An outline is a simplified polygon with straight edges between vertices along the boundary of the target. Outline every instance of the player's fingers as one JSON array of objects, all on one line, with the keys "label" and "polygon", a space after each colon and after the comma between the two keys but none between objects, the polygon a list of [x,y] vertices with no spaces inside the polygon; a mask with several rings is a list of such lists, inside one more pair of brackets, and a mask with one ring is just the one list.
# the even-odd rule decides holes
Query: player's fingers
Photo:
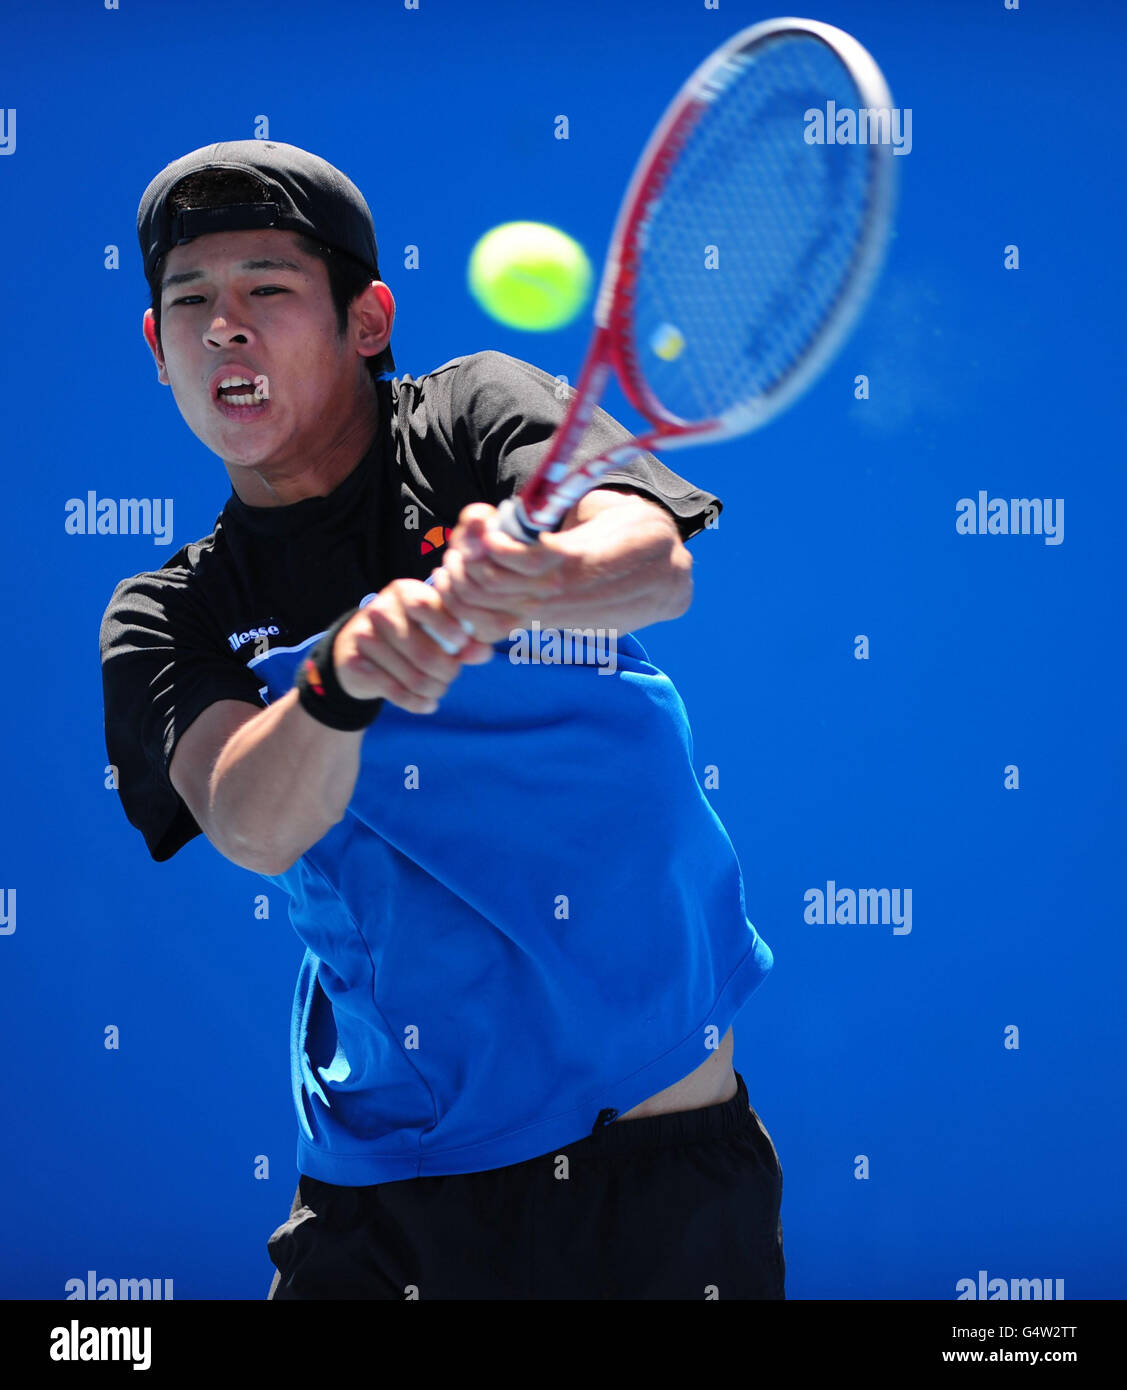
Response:
[{"label": "player's fingers", "polygon": [[496,525],[495,510],[487,525],[485,516],[477,514],[475,505],[464,509],[462,515],[465,520],[459,522],[449,538],[447,555],[453,551],[463,554],[470,563],[486,559],[491,560],[498,568],[525,575],[538,575],[548,573],[559,568],[565,556],[556,548],[542,543],[526,544],[510,536]]},{"label": "player's fingers", "polygon": [[461,623],[445,608],[439,593],[431,585],[416,583],[409,586],[404,585],[400,596],[404,611],[410,620],[418,624],[448,655],[459,656],[470,640]]},{"label": "player's fingers", "polygon": [[450,682],[466,664],[483,664],[492,658],[492,638],[473,635],[466,631],[468,625],[449,609],[436,587],[414,580],[395,581],[396,595],[411,625],[397,642],[398,649],[405,658],[427,674]]},{"label": "player's fingers", "polygon": [[413,673],[407,684],[396,675],[396,663],[393,657],[384,664],[377,660],[369,642],[364,642],[371,655],[365,655],[361,650],[358,638],[361,634],[341,632],[335,648],[335,657],[338,679],[346,692],[360,699],[383,698],[412,712],[421,713],[433,712],[443,691],[435,692],[420,692],[412,687],[418,680]]},{"label": "player's fingers", "polygon": [[445,556],[442,567],[454,582],[456,590],[464,600],[479,607],[502,609],[513,607],[526,600],[557,595],[563,591],[564,578],[558,557],[551,573],[519,573],[503,568],[487,557],[471,561],[455,548]]},{"label": "player's fingers", "polygon": [[564,553],[541,540],[531,544],[522,543],[499,529],[491,529],[486,535],[480,547],[480,558],[485,558],[501,569],[522,575],[533,576],[550,574],[560,569],[566,557]]},{"label": "player's fingers", "polygon": [[404,605],[409,617],[448,655],[456,657],[460,664],[483,664],[492,658],[493,650],[491,645],[472,636],[466,630],[467,624],[459,620],[444,603],[442,595],[434,586],[424,584],[413,587],[404,594]]},{"label": "player's fingers", "polygon": [[364,663],[363,669],[379,676],[381,680],[407,690],[417,696],[427,699],[439,699],[445,694],[453,678],[442,679],[423,671],[392,645],[380,637],[372,638],[361,635],[357,639],[358,659]]},{"label": "player's fingers", "polygon": [[422,696],[398,682],[388,674],[384,673],[386,692],[383,698],[391,703],[412,713],[423,714],[431,714],[437,710],[440,702],[437,697]]},{"label": "player's fingers", "polygon": [[454,535],[460,535],[464,539],[471,534],[480,538],[495,524],[497,512],[495,507],[486,503],[471,503],[461,509],[454,530]]},{"label": "player's fingers", "polygon": [[492,643],[506,639],[512,629],[524,626],[524,619],[517,611],[478,607],[468,602],[455,591],[454,581],[449,575],[438,569],[434,576],[434,586],[439,590],[444,603],[457,618],[473,627],[475,638],[484,643]]},{"label": "player's fingers", "polygon": [[462,668],[456,656],[449,655],[410,618],[397,595],[386,598],[379,599],[364,610],[368,617],[369,632],[356,632],[356,643],[360,654],[418,694],[440,696]]},{"label": "player's fingers", "polygon": [[483,629],[480,610],[466,600],[464,585],[457,585],[445,564],[434,571],[431,577],[431,584],[446,609],[460,624],[469,635],[480,641],[491,641]]},{"label": "player's fingers", "polygon": [[546,573],[558,567],[562,558],[557,552],[540,544],[526,544],[510,536],[497,525],[497,510],[487,504],[471,504],[463,509],[448,542],[448,552],[455,550],[465,555],[468,561],[490,558],[501,568],[522,574],[535,575]]}]

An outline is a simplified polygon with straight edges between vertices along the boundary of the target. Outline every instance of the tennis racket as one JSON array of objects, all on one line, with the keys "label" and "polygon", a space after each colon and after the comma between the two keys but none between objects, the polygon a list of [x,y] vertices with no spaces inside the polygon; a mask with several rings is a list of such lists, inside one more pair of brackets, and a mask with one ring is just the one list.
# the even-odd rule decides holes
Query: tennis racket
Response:
[{"label": "tennis racket", "polygon": [[[618,214],[597,298],[593,338],[570,404],[535,475],[498,509],[498,525],[510,536],[531,543],[560,524],[568,510],[607,473],[642,452],[716,442],[748,433],[785,409],[817,378],[849,332],[871,289],[886,243],[893,199],[891,96],[876,62],[851,35],[824,23],[787,17],[746,28],[717,50],[693,73],[669,106],[640,158]],[[612,372],[650,429],[599,457],[574,461],[584,433]],[[866,143],[844,143],[835,130],[835,113],[854,111],[854,138],[866,131]],[[818,124],[812,113],[821,113],[823,143],[817,143]]]}]

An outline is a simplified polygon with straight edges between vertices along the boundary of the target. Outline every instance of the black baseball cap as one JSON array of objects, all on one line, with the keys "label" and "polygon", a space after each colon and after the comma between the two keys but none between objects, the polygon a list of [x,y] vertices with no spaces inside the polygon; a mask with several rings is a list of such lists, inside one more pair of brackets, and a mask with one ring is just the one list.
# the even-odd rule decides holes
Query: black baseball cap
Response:
[{"label": "black baseball cap", "polygon": [[[146,278],[151,286],[158,263],[171,248],[211,232],[276,228],[302,233],[351,256],[372,271],[372,279],[379,279],[378,252],[372,217],[368,204],[354,183],[327,161],[296,146],[274,141],[249,139],[207,145],[168,164],[150,183],[138,204],[137,229]],[[187,176],[206,170],[233,170],[248,176],[260,186],[256,200],[219,207],[170,209],[169,196]],[[389,346],[379,357],[380,364],[390,370],[394,365]]]}]

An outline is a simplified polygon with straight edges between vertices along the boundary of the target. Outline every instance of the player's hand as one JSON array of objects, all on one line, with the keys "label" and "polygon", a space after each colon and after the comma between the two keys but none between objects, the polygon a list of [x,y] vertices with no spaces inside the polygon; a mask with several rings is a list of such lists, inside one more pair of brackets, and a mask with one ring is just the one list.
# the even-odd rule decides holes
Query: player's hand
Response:
[{"label": "player's hand", "polygon": [[566,554],[553,547],[559,538],[547,534],[536,545],[526,545],[492,528],[497,509],[486,503],[474,503],[464,508],[446,546],[442,565],[434,573],[432,582],[453,617],[472,625],[474,636],[490,644],[507,638],[513,628],[527,628],[545,600],[559,596],[564,589]]},{"label": "player's hand", "polygon": [[468,636],[459,622],[445,608],[441,597],[431,586],[415,579],[394,579],[340,630],[333,645],[334,664],[339,684],[352,698],[369,699],[380,697],[414,714],[432,713],[464,664],[482,664],[493,657],[492,645]]}]

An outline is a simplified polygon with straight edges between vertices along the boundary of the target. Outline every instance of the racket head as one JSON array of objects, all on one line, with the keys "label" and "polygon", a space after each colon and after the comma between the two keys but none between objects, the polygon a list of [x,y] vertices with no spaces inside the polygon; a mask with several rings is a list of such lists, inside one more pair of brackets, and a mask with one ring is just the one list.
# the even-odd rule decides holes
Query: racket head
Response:
[{"label": "racket head", "polygon": [[754,429],[789,406],[821,373],[852,327],[869,294],[885,250],[895,195],[891,139],[863,144],[807,140],[810,111],[821,111],[829,137],[830,111],[885,112],[891,137],[892,99],[880,69],[860,43],[844,31],[816,21],[789,18],[766,21],[744,30],[708,57],[686,81],[667,109],[639,159],[616,221],[595,308],[596,325],[607,331],[617,372],[631,404],[658,428],[666,445],[721,439]]}]

